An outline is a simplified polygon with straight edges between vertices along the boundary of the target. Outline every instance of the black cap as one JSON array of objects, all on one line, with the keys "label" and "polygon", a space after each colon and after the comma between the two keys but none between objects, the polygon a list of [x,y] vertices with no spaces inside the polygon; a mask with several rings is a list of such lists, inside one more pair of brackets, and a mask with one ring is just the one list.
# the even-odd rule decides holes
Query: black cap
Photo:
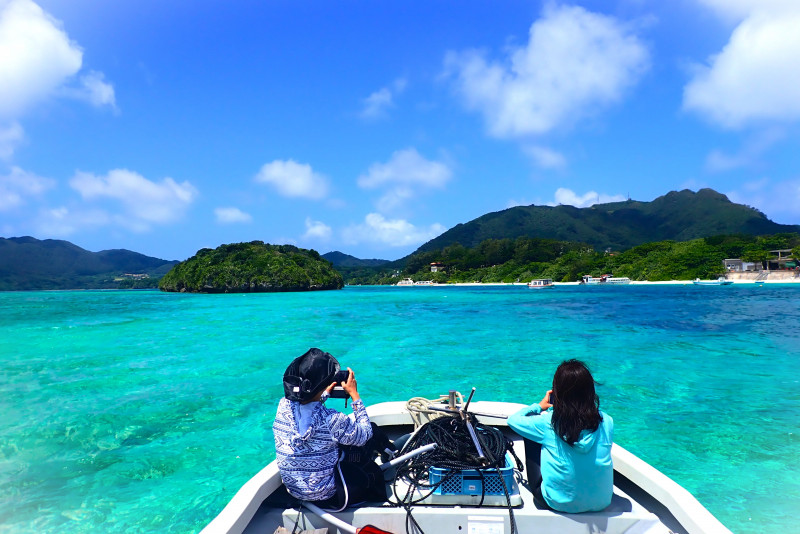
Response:
[{"label": "black cap", "polygon": [[286,370],[283,378],[285,397],[290,400],[304,402],[309,400],[332,383],[336,374],[340,368],[340,364],[332,355],[317,348],[311,348],[304,354],[293,361]]}]

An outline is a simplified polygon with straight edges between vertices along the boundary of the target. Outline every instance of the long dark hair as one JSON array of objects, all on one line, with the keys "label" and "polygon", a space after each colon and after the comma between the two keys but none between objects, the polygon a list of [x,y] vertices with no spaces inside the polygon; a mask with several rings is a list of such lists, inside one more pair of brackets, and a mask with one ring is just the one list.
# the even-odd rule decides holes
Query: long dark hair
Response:
[{"label": "long dark hair", "polygon": [[579,440],[581,432],[585,429],[592,431],[597,430],[602,419],[599,409],[599,399],[595,391],[595,382],[587,366],[579,360],[571,359],[561,363],[555,372],[551,397],[550,401],[553,405],[552,424],[556,434],[571,446]]}]

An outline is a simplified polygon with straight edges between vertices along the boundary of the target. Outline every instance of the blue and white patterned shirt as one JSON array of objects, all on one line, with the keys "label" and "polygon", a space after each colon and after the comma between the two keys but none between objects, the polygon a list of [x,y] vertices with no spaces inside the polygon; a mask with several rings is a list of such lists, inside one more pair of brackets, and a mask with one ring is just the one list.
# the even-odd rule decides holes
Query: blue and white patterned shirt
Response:
[{"label": "blue and white patterned shirt", "polygon": [[333,496],[336,488],[334,474],[339,455],[338,444],[360,446],[372,437],[372,429],[362,400],[352,402],[353,416],[348,416],[336,410],[327,408],[320,402],[315,402],[311,417],[311,426],[301,435],[298,428],[300,418],[299,403],[284,398],[280,401],[273,427],[277,460],[282,479],[289,493],[298,499],[310,501],[317,501],[327,499]]}]

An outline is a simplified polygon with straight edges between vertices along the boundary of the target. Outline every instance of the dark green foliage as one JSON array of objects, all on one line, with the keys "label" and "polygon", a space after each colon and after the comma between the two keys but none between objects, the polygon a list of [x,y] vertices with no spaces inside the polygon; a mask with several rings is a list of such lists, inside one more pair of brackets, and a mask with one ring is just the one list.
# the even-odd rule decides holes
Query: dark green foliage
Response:
[{"label": "dark green foliage", "polygon": [[88,289],[155,288],[161,276],[177,263],[147,256],[126,250],[110,250],[98,252],[90,252],[66,241],[58,240],[40,240],[30,237],[0,239],[0,290],[41,290]]},{"label": "dark green foliage", "polygon": [[725,196],[710,189],[703,189],[695,193],[688,190],[669,193],[650,202],[628,201],[595,205],[588,208],[577,208],[570,206],[521,206],[484,215],[465,224],[460,224],[420,247],[415,253],[440,250],[457,243],[469,248],[475,248],[487,240],[523,237],[551,239],[561,241],[587,243],[599,250],[625,250],[645,243],[669,240],[683,241],[715,235],[734,234],[762,235],[783,232],[800,232],[800,226],[778,224],[771,221],[762,213],[750,207],[730,202]]},{"label": "dark green foliage", "polygon": [[159,288],[164,291],[215,293],[305,291],[311,290],[340,289],[344,285],[342,277],[327,260],[322,259],[316,251],[302,249],[289,245],[271,245],[259,241],[223,245],[213,250],[205,248],[198,251],[196,255],[177,265],[160,280]]},{"label": "dark green foliage", "polygon": [[[620,253],[599,252],[584,244],[541,239],[520,238],[513,240],[488,240],[471,249],[456,243],[438,251],[427,251],[414,254],[407,259],[406,267],[402,271],[382,268],[345,273],[348,284],[395,284],[400,277],[410,277],[415,280],[433,280],[440,283],[455,282],[527,282],[535,278],[550,278],[560,282],[578,281],[584,275],[589,274],[598,277],[604,274],[629,277],[633,280],[664,281],[671,280],[690,280],[696,278],[714,278],[724,273],[723,260],[727,258],[741,258],[747,261],[763,261],[773,256],[770,250],[790,249],[800,255],[800,235],[785,233],[765,236],[725,235],[679,242],[670,240],[648,243],[634,247]],[[446,273],[430,273],[431,262],[440,262],[445,265]]]}]

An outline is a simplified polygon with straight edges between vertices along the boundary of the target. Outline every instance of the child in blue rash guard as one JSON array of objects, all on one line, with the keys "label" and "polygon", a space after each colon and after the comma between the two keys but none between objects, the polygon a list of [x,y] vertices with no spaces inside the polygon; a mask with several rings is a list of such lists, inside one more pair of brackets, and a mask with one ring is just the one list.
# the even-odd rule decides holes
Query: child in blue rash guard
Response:
[{"label": "child in blue rash guard", "polygon": [[541,473],[536,473],[536,464],[528,458],[528,475],[536,501],[558,511],[572,513],[603,510],[610,504],[613,493],[613,468],[611,454],[613,439],[613,419],[600,410],[592,376],[585,364],[577,360],[568,360],[559,365],[554,376],[552,390],[548,391],[540,402],[520,410],[508,418],[508,425],[520,435],[541,445],[540,462]]},{"label": "child in blue rash guard", "polygon": [[[340,384],[352,399],[353,416],[348,416],[334,409],[327,408],[324,404],[336,384],[333,380],[339,369],[338,361],[329,353],[313,348],[290,364],[284,376],[285,398],[280,400],[273,428],[277,460],[282,480],[289,494],[297,499],[315,502],[324,508],[342,508],[364,500],[383,501],[386,497],[382,473],[374,460],[378,443],[383,447],[394,448],[377,427],[371,424],[364,405],[358,392],[354,373],[349,369],[349,377]],[[341,446],[349,450],[349,458],[342,458]]]}]

